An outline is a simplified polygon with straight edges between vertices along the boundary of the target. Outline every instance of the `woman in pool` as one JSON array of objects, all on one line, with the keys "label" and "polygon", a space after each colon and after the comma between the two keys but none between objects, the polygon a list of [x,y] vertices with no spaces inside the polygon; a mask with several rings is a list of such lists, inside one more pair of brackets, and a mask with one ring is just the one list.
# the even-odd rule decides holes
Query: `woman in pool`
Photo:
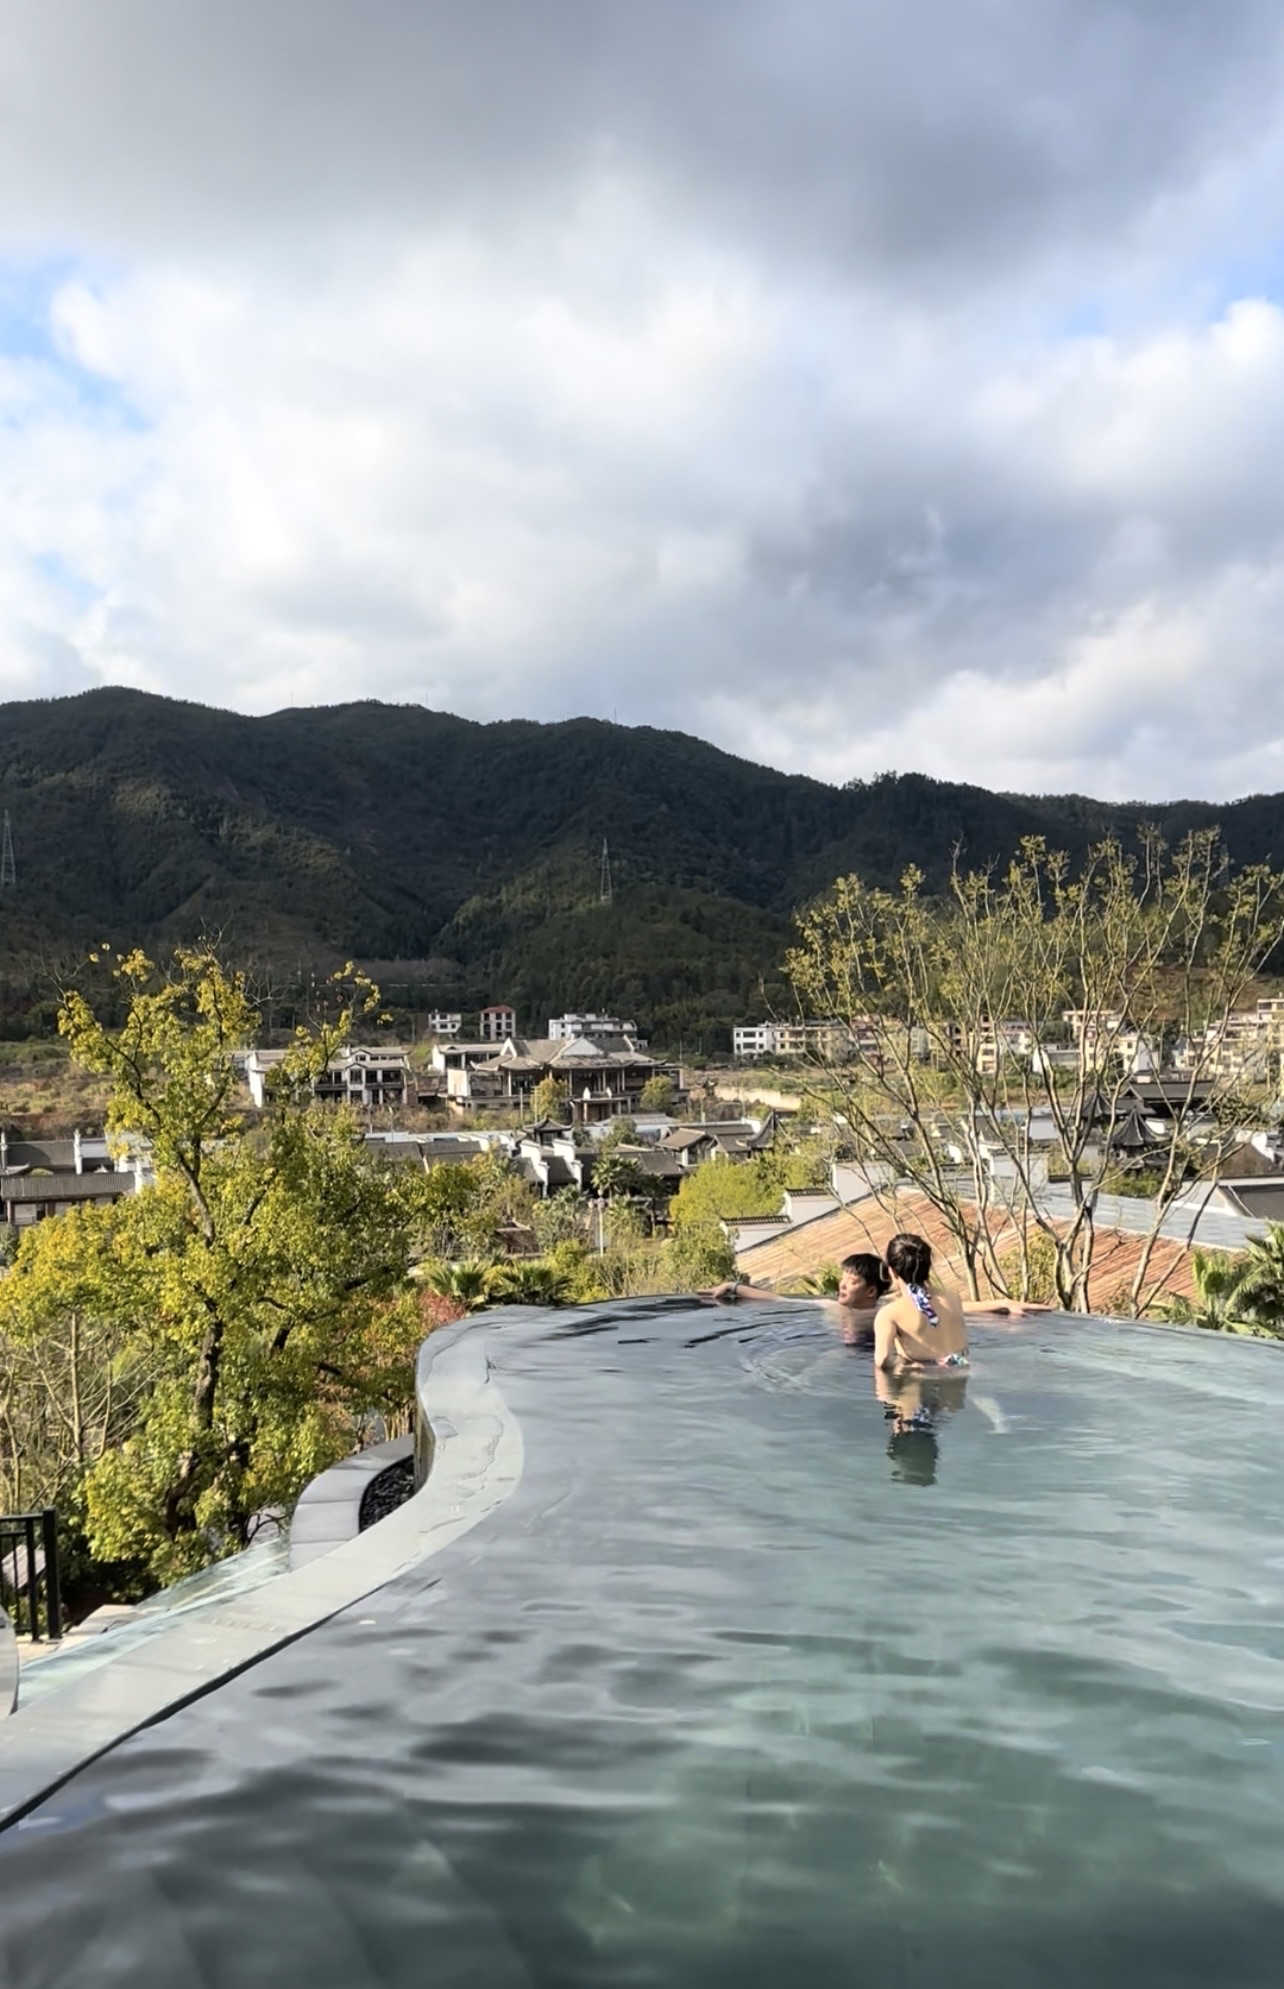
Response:
[{"label": "woman in pool", "polygon": [[964,1304],[957,1293],[932,1281],[930,1245],[921,1237],[911,1233],[899,1233],[887,1245],[886,1262],[895,1286],[895,1296],[879,1310],[875,1324],[875,1360],[878,1368],[965,1368],[968,1360],[968,1338]]}]

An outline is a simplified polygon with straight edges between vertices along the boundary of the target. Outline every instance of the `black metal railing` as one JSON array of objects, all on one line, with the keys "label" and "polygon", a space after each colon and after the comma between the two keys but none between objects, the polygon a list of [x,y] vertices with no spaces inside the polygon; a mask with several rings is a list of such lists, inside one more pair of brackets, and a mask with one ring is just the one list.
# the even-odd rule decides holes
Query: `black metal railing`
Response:
[{"label": "black metal railing", "polygon": [[0,1515],[0,1599],[12,1618],[15,1629],[38,1642],[44,1636],[57,1641],[62,1633],[56,1511],[52,1507],[37,1513]]}]

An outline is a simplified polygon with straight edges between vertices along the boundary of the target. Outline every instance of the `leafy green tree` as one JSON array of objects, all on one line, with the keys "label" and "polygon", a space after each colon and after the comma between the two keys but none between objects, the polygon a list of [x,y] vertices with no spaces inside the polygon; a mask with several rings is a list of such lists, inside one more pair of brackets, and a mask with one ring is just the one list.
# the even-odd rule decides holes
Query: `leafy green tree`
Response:
[{"label": "leafy green tree", "polygon": [[675,1232],[728,1219],[745,1218],[776,1213],[780,1205],[781,1188],[780,1173],[772,1155],[741,1163],[712,1159],[692,1171],[682,1180],[671,1204],[671,1219]]},{"label": "leafy green tree", "polygon": [[[311,1083],[372,993],[360,984],[326,1030],[297,1036],[263,1127],[251,1133],[236,1107],[234,1053],[252,1039],[257,1020],[240,975],[227,972],[209,949],[181,949],[163,973],[139,952],[122,957],[114,969],[125,1007],[124,1022],[110,1027],[74,990],[65,997],[60,1024],[78,1062],[113,1081],[108,1123],[113,1135],[147,1140],[156,1181],[116,1209],[109,1306],[124,1325],[129,1353],[151,1364],[151,1383],[130,1434],[99,1456],[85,1475],[86,1525],[93,1551],[108,1559],[140,1559],[163,1581],[245,1544],[259,1510],[289,1504],[310,1476],[350,1448],[369,1416],[405,1406],[418,1323],[407,1271],[422,1179],[367,1165],[350,1114],[312,1106]],[[95,1240],[88,1227],[80,1233],[82,1273]]]},{"label": "leafy green tree", "polygon": [[538,1246],[546,1253],[562,1242],[582,1240],[586,1234],[590,1219],[589,1198],[573,1187],[565,1187],[546,1198],[536,1202],[531,1213],[531,1224]]},{"label": "leafy green tree", "polygon": [[421,1224],[419,1241],[427,1257],[448,1257],[463,1247],[460,1240],[466,1225],[470,1227],[482,1192],[482,1184],[473,1162],[434,1164],[425,1173],[419,1201]]},{"label": "leafy green tree", "polygon": [[531,1096],[531,1114],[536,1121],[548,1121],[561,1125],[569,1125],[571,1121],[571,1102],[569,1085],[549,1073],[535,1086]]},{"label": "leafy green tree", "polygon": [[596,1302],[611,1295],[611,1288],[602,1275],[601,1259],[589,1251],[583,1241],[576,1239],[565,1239],[552,1247],[547,1253],[546,1261],[565,1279],[570,1296],[577,1303]]},{"label": "leafy green tree", "polygon": [[617,1145],[598,1152],[594,1159],[593,1183],[596,1190],[609,1198],[642,1194],[649,1180],[634,1158]]},{"label": "leafy green tree", "polygon": [[23,1231],[13,1268],[0,1282],[0,1504],[12,1511],[56,1504],[67,1522],[70,1508],[80,1511],[80,1489],[86,1471],[128,1434],[156,1379],[159,1365],[154,1348],[133,1332],[135,1279],[129,1264],[128,1217],[119,1207],[78,1205],[56,1221],[43,1222]]},{"label": "leafy green tree", "polygon": [[640,1106],[644,1112],[667,1114],[673,1110],[677,1095],[672,1080],[663,1074],[656,1074],[643,1085],[640,1095]]},{"label": "leafy green tree", "polygon": [[734,1250],[723,1231],[712,1221],[688,1222],[675,1232],[666,1247],[666,1268],[672,1290],[693,1291],[718,1283],[734,1275],[736,1266]]},{"label": "leafy green tree", "polygon": [[500,1246],[500,1232],[513,1224],[529,1228],[538,1199],[532,1184],[513,1172],[503,1152],[492,1150],[465,1164],[471,1181],[471,1198],[456,1227],[457,1244],[461,1253],[477,1258],[493,1257]]}]

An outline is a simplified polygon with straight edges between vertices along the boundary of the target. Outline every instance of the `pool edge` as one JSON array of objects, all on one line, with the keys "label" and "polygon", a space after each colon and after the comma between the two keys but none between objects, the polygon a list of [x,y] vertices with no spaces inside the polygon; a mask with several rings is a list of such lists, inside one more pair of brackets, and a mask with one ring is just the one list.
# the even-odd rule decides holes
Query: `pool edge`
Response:
[{"label": "pool edge", "polygon": [[479,1318],[430,1337],[419,1349],[415,1384],[417,1420],[430,1439],[430,1469],[418,1492],[385,1520],[302,1567],[288,1571],[235,1603],[220,1605],[120,1655],[109,1664],[0,1723],[0,1832],[13,1826],[71,1778],[133,1735],[182,1709],[352,1606],[469,1531],[510,1496],[521,1480],[524,1458],[521,1431],[490,1375]]}]

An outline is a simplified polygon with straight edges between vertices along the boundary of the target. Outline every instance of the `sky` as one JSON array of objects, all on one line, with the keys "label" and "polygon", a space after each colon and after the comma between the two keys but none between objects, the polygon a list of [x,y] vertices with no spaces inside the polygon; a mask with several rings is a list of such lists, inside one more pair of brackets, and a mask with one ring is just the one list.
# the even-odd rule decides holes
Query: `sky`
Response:
[{"label": "sky", "polygon": [[250,712],[375,697],[483,718],[596,716],[689,731],[754,760],[837,782],[912,769],[995,788],[1144,800],[1284,790],[1284,12],[1269,0],[516,0],[0,0],[0,700],[62,695],[113,682]]}]

